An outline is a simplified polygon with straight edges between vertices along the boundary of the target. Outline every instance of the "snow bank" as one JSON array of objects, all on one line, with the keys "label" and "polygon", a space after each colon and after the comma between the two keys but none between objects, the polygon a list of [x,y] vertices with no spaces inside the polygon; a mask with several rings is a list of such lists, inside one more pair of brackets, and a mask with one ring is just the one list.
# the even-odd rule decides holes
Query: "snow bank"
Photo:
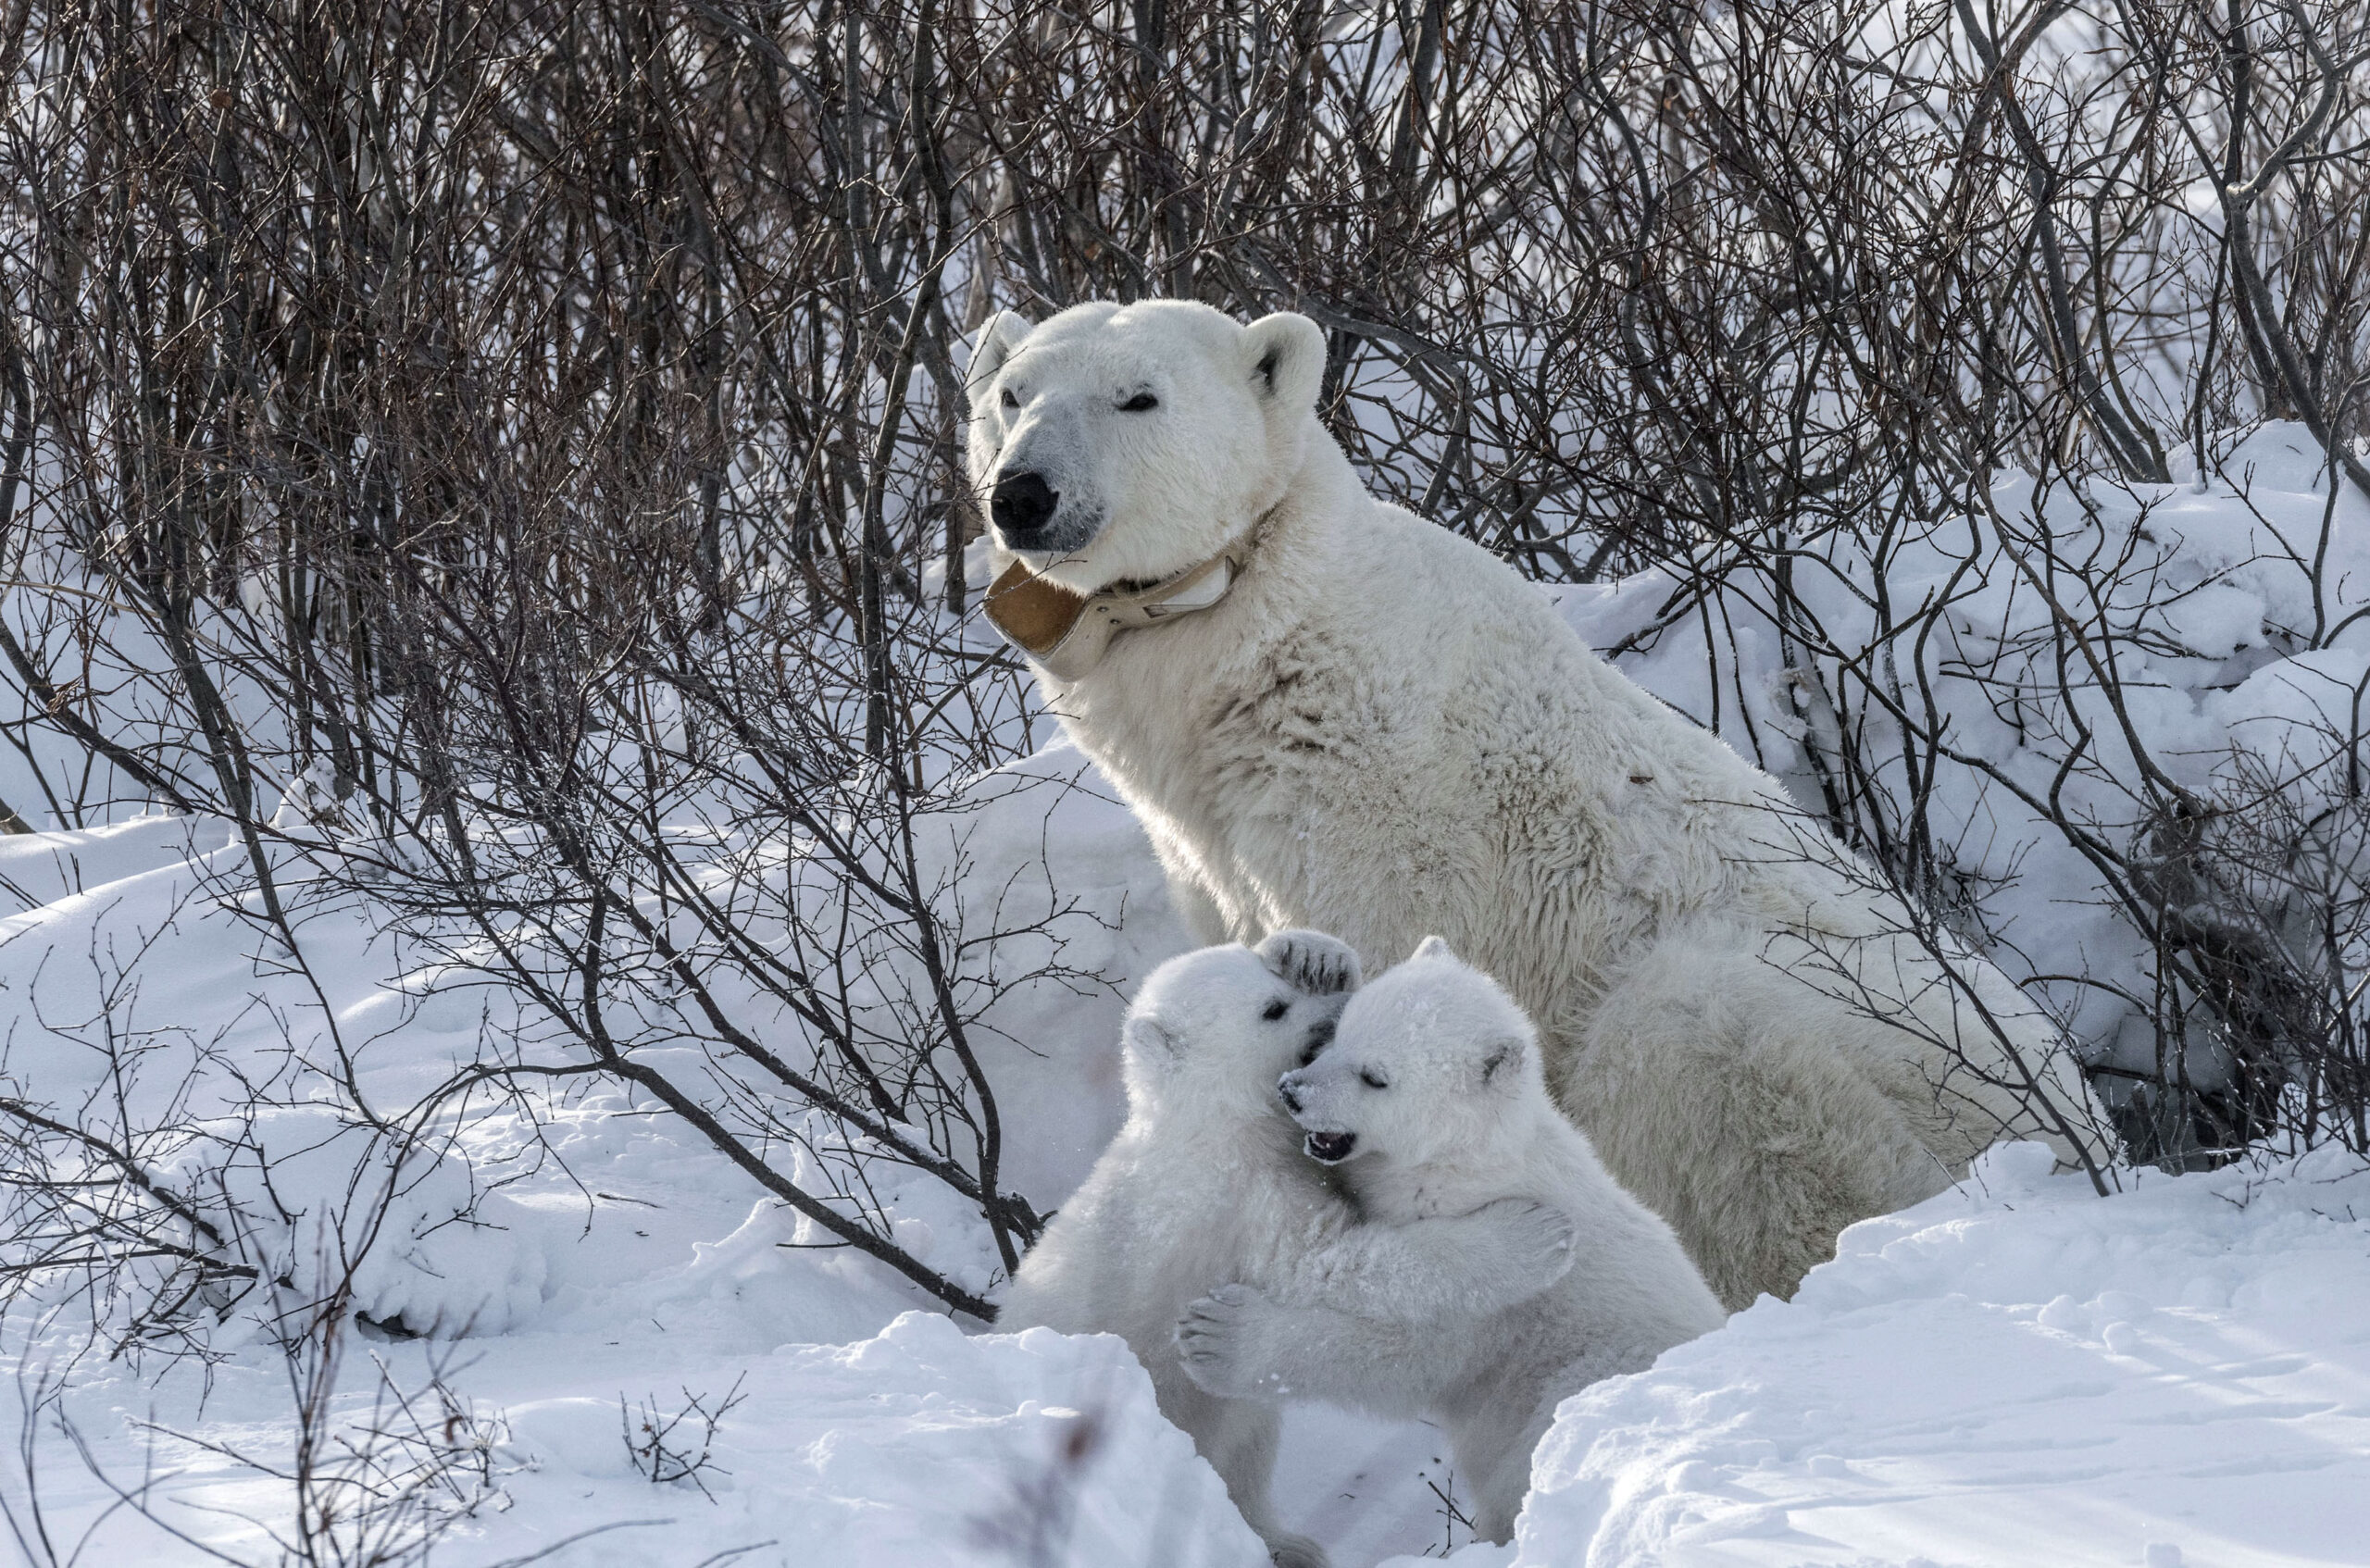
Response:
[{"label": "snow bank", "polygon": [[2101,1201],[2077,1178],[2052,1178],[2039,1145],[2012,1145],[1987,1155],[1967,1182],[1909,1211],[1853,1226],[1790,1303],[1765,1298],[1717,1333],[1667,1352],[1652,1371],[1599,1385],[1566,1401],[1535,1458],[1534,1485],[1512,1549],[1471,1549],[1455,1559],[1475,1568],[1622,1568],[1697,1563],[1795,1565],[2101,1564],[2223,1568],[2362,1562],[2370,1475],[2370,1174],[2339,1151],[2175,1178],[2142,1173],[2127,1192]]},{"label": "snow bank", "polygon": [[907,1568],[918,1564],[1173,1564],[1177,1568],[1254,1568],[1265,1559],[1258,1540],[1227,1505],[1222,1484],[1182,1433],[1158,1416],[1149,1379],[1117,1338],[1030,1333],[967,1338],[945,1319],[907,1312],[874,1337],[843,1346],[785,1346],[746,1368],[735,1413],[721,1425],[705,1481],[712,1500],[682,1485],[659,1489],[630,1467],[616,1398],[572,1396],[530,1400],[509,1410],[513,1446],[537,1456],[539,1472],[510,1480],[511,1510],[485,1526],[469,1555],[497,1558],[531,1551],[599,1524],[670,1513],[663,1537],[623,1528],[570,1548],[565,1562],[586,1568],[642,1568],[661,1542],[667,1558],[694,1563],[709,1552],[757,1547],[746,1561],[796,1562],[809,1568]]},{"label": "snow bank", "polygon": [[[944,1318],[907,1312],[873,1336],[838,1346],[791,1344],[755,1353],[704,1342],[694,1321],[669,1309],[675,1334],[612,1320],[607,1339],[575,1332],[508,1337],[462,1379],[492,1440],[491,1486],[436,1548],[433,1562],[459,1565],[548,1561],[571,1568],[645,1568],[729,1561],[776,1568],[1260,1568],[1266,1554],[1186,1436],[1159,1417],[1149,1379],[1117,1338],[1031,1333],[967,1337]],[[168,1437],[157,1450],[165,1469],[154,1507],[185,1539],[118,1510],[88,1561],[150,1565],[279,1558],[265,1531],[286,1517],[275,1487],[224,1453]],[[118,1478],[131,1477],[128,1445],[106,1432],[95,1412],[106,1400],[267,1463],[286,1462],[284,1418],[274,1415],[269,1369],[232,1365],[200,1409],[155,1411],[134,1379],[102,1380],[76,1397],[79,1423]],[[53,1520],[102,1500],[71,1461],[53,1452],[44,1486]],[[695,1468],[694,1477],[655,1481],[647,1469],[652,1435],[695,1398],[722,1418],[711,1431],[696,1416],[658,1433],[670,1473]],[[420,1346],[377,1346],[398,1383],[416,1388],[429,1369]],[[166,1402],[181,1406],[191,1392],[181,1379]],[[360,1441],[359,1421],[340,1428],[344,1441]]]}]

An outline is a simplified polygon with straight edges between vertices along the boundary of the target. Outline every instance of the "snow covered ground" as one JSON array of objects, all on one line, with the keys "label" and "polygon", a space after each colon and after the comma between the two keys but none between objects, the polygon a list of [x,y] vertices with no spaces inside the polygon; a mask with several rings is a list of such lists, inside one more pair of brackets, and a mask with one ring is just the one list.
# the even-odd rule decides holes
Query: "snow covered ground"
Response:
[{"label": "snow covered ground", "polygon": [[1765,1299],[1717,1333],[1666,1353],[1651,1372],[1602,1384],[1566,1402],[1535,1462],[1534,1488],[1513,1547],[1460,1552],[1459,1563],[1601,1568],[1635,1564],[1875,1565],[2032,1564],[2214,1568],[2363,1563],[2370,1522],[2370,1173],[2338,1151],[2173,1178],[2142,1172],[2124,1193],[2102,1201],[2080,1179],[2050,1176],[2046,1150],[2021,1144],[1994,1150],[1965,1184],[1910,1210],[1853,1226],[1790,1303]]},{"label": "snow covered ground", "polygon": [[[2329,1151],[2177,1178],[2140,1172],[2105,1200],[2003,1149],[1951,1194],[1853,1228],[1791,1303],[1765,1300],[1719,1332],[1568,1402],[1538,1459],[1538,1486],[1513,1547],[1472,1547],[1442,1500],[1453,1483],[1436,1433],[1312,1408],[1291,1412],[1279,1486],[1292,1524],[1329,1543],[1341,1568],[1453,1552],[1466,1564],[2263,1564],[2370,1562],[2370,1177]],[[556,1101],[540,1130],[493,1105],[454,1125],[443,1157],[393,1173],[401,1196],[356,1281],[361,1312],[441,1333],[351,1344],[327,1410],[331,1467],[423,1451],[366,1435],[413,1430],[387,1390],[413,1398],[452,1473],[438,1507],[460,1514],[433,1560],[458,1568],[522,1563],[880,1568],[905,1564],[1245,1565],[1262,1554],[1185,1438],[1156,1417],[1143,1373],[1113,1339],[964,1332],[911,1286],[851,1252],[815,1250],[818,1233],[750,1187],[683,1126],[606,1089]],[[351,903],[315,908],[302,928],[309,981],[234,911],[243,863],[218,826],[150,816],[101,828],[0,839],[0,884],[22,910],[0,924],[1,1079],[52,1106],[121,1103],[178,1130],[167,1176],[206,1168],[264,1213],[268,1166],[300,1198],[255,1261],[304,1282],[338,1245],[362,1143],[313,1101],[293,1061],[334,1015],[361,1087],[383,1107],[410,1104],[518,1021],[496,994],[455,983]],[[65,1310],[2,1324],[28,1439],[0,1462],[0,1493],[30,1562],[93,1563],[271,1562],[291,1507],[297,1394],[261,1315],[234,1313],[204,1362],[120,1353]],[[1013,785],[1082,772],[1060,746],[979,783],[964,878],[1006,907],[1060,891],[1068,963],[1116,988],[1023,987],[996,1003],[994,1078],[1014,1128],[1011,1182],[1042,1209],[1061,1201],[1117,1124],[1116,1021],[1131,982],[1186,942],[1140,830],[1089,775],[1057,803]],[[2009,933],[2030,950],[2125,963],[2104,914],[2031,846],[2041,829],[1979,791],[1949,803],[1971,856],[2009,868]],[[2261,530],[2337,515],[2265,456],[2251,509],[2165,493],[2197,537],[2239,530],[2190,599],[2253,593],[2212,637],[2229,641],[2288,612]],[[2164,718],[2194,754],[2281,706],[2310,657],[2347,678],[2367,653],[2335,647],[2305,659],[2164,662]],[[1628,666],[1683,710],[1706,708],[1715,674],[1773,738],[1787,733],[1767,667],[1722,665],[1683,624]],[[944,1189],[918,1180],[879,1192],[901,1241],[933,1265],[985,1285],[993,1261],[979,1226]],[[1563,595],[1567,614],[1601,643],[1650,617],[1666,585],[1643,579]],[[280,1103],[210,1144],[202,1137],[261,1083]],[[2364,537],[2348,499],[2345,548]]]},{"label": "snow covered ground", "polygon": [[[1265,1557],[1184,1436],[1157,1417],[1145,1375],[1116,1338],[964,1334],[915,1288],[853,1253],[817,1250],[795,1215],[746,1186],[679,1123],[637,1114],[608,1091],[565,1106],[543,1134],[543,1157],[505,1145],[503,1117],[481,1116],[454,1156],[405,1176],[392,1222],[356,1276],[356,1308],[375,1320],[463,1328],[421,1341],[369,1336],[349,1346],[329,1425],[334,1442],[406,1425],[386,1410],[390,1390],[444,1420],[430,1388],[439,1377],[467,1407],[452,1507],[470,1506],[435,1561],[492,1565],[555,1549],[559,1564],[697,1564],[714,1558],[792,1568],[886,1568],[911,1563],[1251,1564]],[[105,1045],[134,1042],[133,1103],[169,1103],[202,1126],[285,1060],[294,980],[218,900],[241,863],[218,828],[156,815],[97,830],[0,839],[0,871],[33,906],[0,924],[0,992],[15,1016],[0,1070],[69,1105],[107,1091]],[[94,1523],[84,1562],[273,1562],[293,1500],[286,1477],[297,1438],[290,1371],[257,1314],[238,1313],[213,1336],[214,1364],[107,1354],[73,1309],[7,1324],[19,1414],[36,1436],[30,1464],[0,1462],[0,1491],[42,1563],[32,1500],[64,1562]],[[1043,807],[1015,797],[1013,823],[972,835],[973,876],[1012,898],[1023,865],[1048,852],[1088,958],[1123,982],[1184,945],[1140,829],[1100,790],[1066,796],[1050,848],[1029,825]],[[442,985],[352,910],[317,915],[301,933],[372,1097],[394,1105],[476,1054],[494,998]],[[1309,1526],[1343,1544],[1345,1564],[1447,1543],[1444,1452],[1428,1431],[1315,1410],[1294,1412],[1283,1477]],[[1032,1047],[1002,1064],[998,1082],[1027,1133],[1016,1163],[1028,1191],[1058,1196],[1078,1181],[1116,1124],[1118,998],[1049,988],[1011,997],[994,1022]],[[331,1116],[295,1102],[237,1128],[232,1182],[278,1169],[281,1206],[298,1212],[267,1261],[309,1281],[356,1204],[341,1174],[361,1145]],[[885,1192],[907,1242],[951,1265],[981,1245],[939,1190]],[[711,1434],[697,1413],[661,1438],[676,1465],[706,1455],[693,1479],[654,1484],[644,1427],[696,1402],[721,1416]],[[1012,771],[1064,777],[1079,760],[1058,746]]]},{"label": "snow covered ground", "polygon": [[[2107,1201],[2014,1147],[1996,1151],[1960,1189],[1852,1230],[1790,1304],[1767,1300],[1644,1373],[1571,1400],[1538,1459],[1540,1482],[1514,1548],[1468,1547],[1434,1492],[1449,1472],[1433,1433],[1312,1409],[1292,1412],[1281,1480],[1296,1523],[1332,1543],[1344,1568],[1460,1548],[1465,1563],[2189,1563],[2357,1562],[2370,1479],[2370,1177],[2333,1152],[2174,1179],[2143,1173]],[[535,1177],[506,1187],[476,1260],[420,1244],[441,1278],[393,1269],[382,1313],[459,1292],[489,1325],[454,1341],[365,1342],[348,1361],[341,1415],[369,1412],[376,1357],[397,1389],[423,1388],[436,1362],[487,1434],[480,1508],[448,1537],[438,1562],[491,1565],[565,1543],[550,1561],[588,1565],[733,1562],[831,1568],[913,1563],[1256,1564],[1259,1551],[1182,1436],[1157,1419],[1143,1375],[1114,1339],[964,1334],[887,1273],[847,1254],[797,1251],[791,1218],[736,1187],[679,1128],[591,1102],[560,1139],[594,1193]],[[185,1541],[118,1507],[100,1525],[86,1562],[200,1562],[204,1546],[263,1562],[288,1491],[256,1466],[286,1468],[294,1434],[286,1371],[258,1341],[210,1373],[86,1362],[60,1406],[113,1486],[131,1488],[149,1462],[142,1432],[185,1434],[157,1440],[149,1508]],[[231,951],[239,929],[187,901],[189,871],[163,842],[182,826],[164,821],[45,840],[49,866],[83,865],[86,888],[17,920],[0,959],[11,996],[52,998],[66,959],[110,950],[173,908],[184,993],[143,1003],[187,1027],[238,1011],[258,981]],[[36,1445],[40,1492],[60,1537],[69,1539],[114,1500],[68,1442]],[[669,1439],[671,1452],[710,1456],[697,1481],[657,1486],[637,1471],[627,1425],[735,1399],[709,1437],[696,1418]],[[1080,836],[1138,900],[1131,920],[1160,925],[1147,859],[1119,843]],[[468,1010],[427,1006],[399,1034],[412,1058]],[[33,1377],[72,1337],[56,1325],[26,1361]],[[35,845],[17,840],[9,873],[24,885]],[[1093,1085],[1108,1061],[1055,1065]],[[345,982],[370,1006],[360,952]],[[24,1513],[22,1469],[0,1484]]]}]

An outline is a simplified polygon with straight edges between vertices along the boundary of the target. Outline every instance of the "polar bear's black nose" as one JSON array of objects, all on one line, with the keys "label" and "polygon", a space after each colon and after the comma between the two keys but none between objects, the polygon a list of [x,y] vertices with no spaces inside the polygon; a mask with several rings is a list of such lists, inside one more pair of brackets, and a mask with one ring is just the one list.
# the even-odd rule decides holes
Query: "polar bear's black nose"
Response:
[{"label": "polar bear's black nose", "polygon": [[994,525],[1008,542],[1019,543],[1042,530],[1058,506],[1059,495],[1040,474],[1030,471],[1005,476],[998,481],[992,493],[991,510]]},{"label": "polar bear's black nose", "polygon": [[1295,1075],[1286,1074],[1279,1082],[1279,1093],[1288,1111],[1296,1115],[1302,1109],[1302,1102],[1297,1085],[1294,1080]]}]

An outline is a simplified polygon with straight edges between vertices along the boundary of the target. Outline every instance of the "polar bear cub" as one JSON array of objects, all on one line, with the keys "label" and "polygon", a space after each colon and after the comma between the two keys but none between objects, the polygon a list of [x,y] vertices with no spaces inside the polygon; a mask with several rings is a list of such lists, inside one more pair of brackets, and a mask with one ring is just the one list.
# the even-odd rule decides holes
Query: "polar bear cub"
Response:
[{"label": "polar bear cub", "polygon": [[1161,1411],[1191,1436],[1279,1565],[1322,1568],[1328,1559],[1317,1544],[1282,1530],[1267,1496],[1280,1420],[1273,1400],[1216,1398],[1193,1386],[1178,1364],[1174,1326],[1190,1300],[1227,1280],[1251,1281],[1280,1301],[1417,1323],[1457,1320],[1510,1304],[1508,1291],[1533,1292],[1571,1266],[1573,1220],[1529,1200],[1478,1201],[1466,1212],[1436,1206],[1406,1226],[1365,1225],[1323,1168],[1302,1155],[1302,1135],[1276,1100],[1277,1079],[1325,1045],[1359,972],[1353,950],[1320,933],[1287,930],[1253,948],[1216,946],[1167,961],[1147,978],[1122,1027],[1123,1069],[1129,1113],[1120,1132],[1022,1263],[1002,1304],[998,1325],[1121,1335],[1151,1374]]},{"label": "polar bear cub", "polygon": [[1249,1283],[1229,1286],[1194,1303],[1178,1326],[1179,1352],[1193,1383],[1216,1397],[1320,1398],[1396,1416],[1425,1415],[1443,1422],[1474,1499],[1477,1534],[1506,1541],[1528,1484],[1530,1456],[1562,1398],[1603,1377],[1648,1366],[1663,1350],[1720,1326],[1725,1312],[1669,1227],[1619,1186],[1547,1095],[1534,1026],[1493,980],[1461,961],[1437,935],[1350,1001],[1332,1043],[1279,1084],[1314,1160],[1335,1167],[1370,1223],[1399,1226],[1523,1198],[1571,1217],[1578,1228],[1576,1263],[1558,1279],[1504,1283],[1509,1303],[1483,1305],[1451,1322],[1428,1311],[1362,1313],[1333,1303],[1289,1302]]}]

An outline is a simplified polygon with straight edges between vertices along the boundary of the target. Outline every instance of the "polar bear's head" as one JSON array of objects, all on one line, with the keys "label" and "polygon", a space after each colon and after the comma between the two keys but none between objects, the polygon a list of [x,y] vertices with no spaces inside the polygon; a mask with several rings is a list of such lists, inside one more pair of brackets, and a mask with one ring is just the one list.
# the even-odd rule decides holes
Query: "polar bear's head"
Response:
[{"label": "polar bear's head", "polygon": [[1325,362],[1324,335],[1306,317],[1279,312],[1245,326],[1203,304],[1158,299],[1123,306],[1104,302],[1073,306],[1033,327],[1013,313],[1001,313],[980,328],[967,374],[969,477],[999,546],[1066,588],[1090,593],[1121,583],[1152,584],[1211,559],[1280,499],[1303,458]]},{"label": "polar bear's head", "polygon": [[1148,976],[1122,1027],[1123,1063],[1131,1108],[1142,1114],[1189,1105],[1230,1117],[1274,1117],[1277,1075],[1313,1057],[1330,1039],[1348,991],[1357,981],[1356,960],[1346,947],[1314,933],[1286,931],[1252,949],[1237,943],[1210,947],[1170,959]]},{"label": "polar bear's head", "polygon": [[1284,1104],[1304,1131],[1307,1153],[1326,1164],[1357,1160],[1412,1166],[1490,1148],[1515,1119],[1509,1112],[1545,1095],[1535,1030],[1529,1019],[1493,979],[1457,958],[1441,938],[1428,937],[1409,960],[1385,972],[1349,1001],[1330,1042],[1308,1064],[1282,1075],[1278,1086]]}]

